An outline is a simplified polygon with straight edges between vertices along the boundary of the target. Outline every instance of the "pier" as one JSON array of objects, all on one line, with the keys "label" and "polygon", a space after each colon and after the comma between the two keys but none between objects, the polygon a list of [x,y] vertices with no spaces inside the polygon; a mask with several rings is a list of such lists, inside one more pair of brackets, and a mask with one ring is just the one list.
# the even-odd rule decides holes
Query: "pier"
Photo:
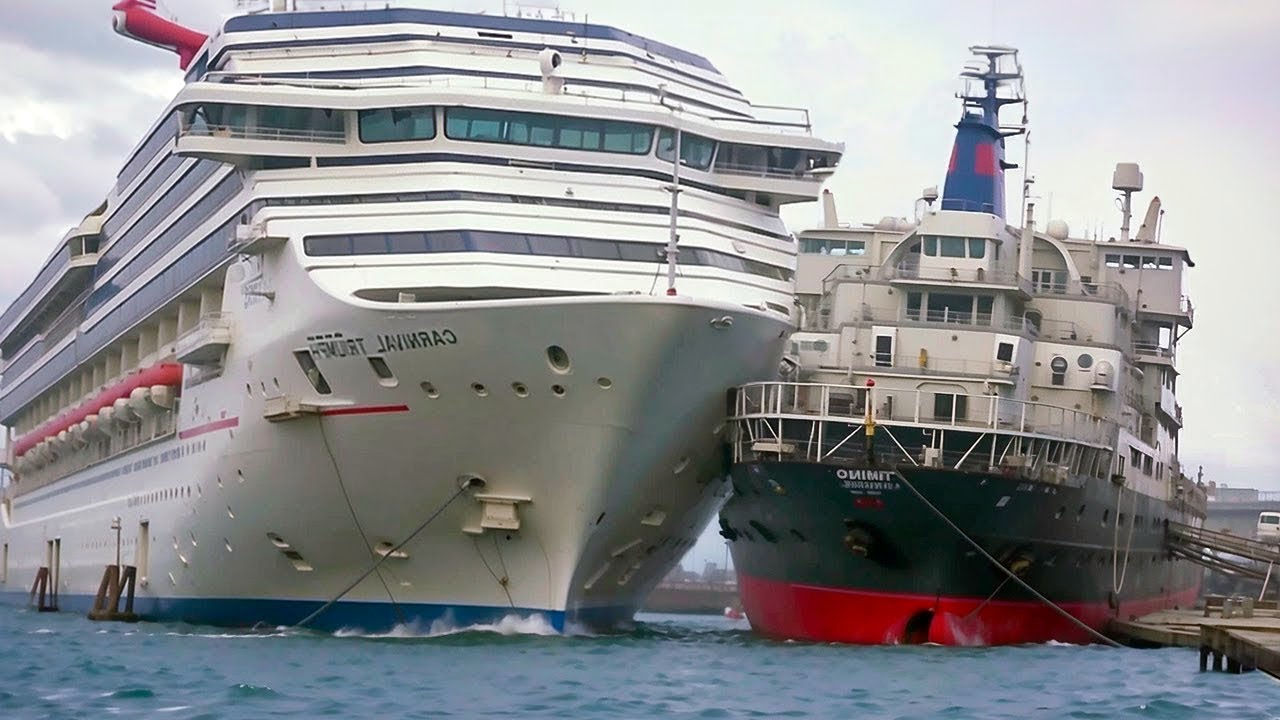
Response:
[{"label": "pier", "polygon": [[1187,647],[1200,649],[1200,670],[1208,670],[1211,659],[1214,671],[1224,670],[1235,673],[1258,669],[1280,679],[1280,608],[1277,601],[1259,601],[1252,598],[1210,596],[1201,610],[1171,610],[1159,612],[1128,621],[1115,619],[1110,622],[1109,635],[1135,647]]}]

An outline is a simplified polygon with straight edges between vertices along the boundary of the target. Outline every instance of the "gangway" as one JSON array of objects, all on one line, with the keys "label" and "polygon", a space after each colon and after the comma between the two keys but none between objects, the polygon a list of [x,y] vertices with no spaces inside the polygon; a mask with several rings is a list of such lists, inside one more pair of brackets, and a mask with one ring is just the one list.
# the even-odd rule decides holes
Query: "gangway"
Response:
[{"label": "gangway", "polygon": [[1228,533],[1208,530],[1184,524],[1169,522],[1166,531],[1166,544],[1172,554],[1226,574],[1259,580],[1266,583],[1276,565],[1280,565],[1280,546]]}]

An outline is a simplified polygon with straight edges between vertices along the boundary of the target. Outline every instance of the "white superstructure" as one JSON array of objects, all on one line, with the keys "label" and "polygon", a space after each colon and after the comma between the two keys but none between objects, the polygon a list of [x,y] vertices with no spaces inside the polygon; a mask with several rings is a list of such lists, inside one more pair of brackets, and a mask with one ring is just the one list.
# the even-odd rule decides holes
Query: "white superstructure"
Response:
[{"label": "white superstructure", "polygon": [[[702,57],[605,26],[417,10],[267,13],[234,17],[194,56],[185,85],[125,164],[112,195],[76,228],[0,320],[0,423],[10,428],[6,463],[16,474],[0,505],[3,596],[24,600],[40,568],[47,568],[63,607],[88,606],[108,563],[137,566],[143,615],[221,623],[296,623],[389,554],[381,566],[315,621],[316,626],[384,628],[395,622],[486,622],[511,611],[546,613],[553,623],[622,621],[699,535],[723,493],[723,425],[729,388],[775,375],[791,323],[796,245],[777,214],[781,204],[813,200],[843,149],[812,137],[805,111],[753,106]],[[391,551],[468,482],[469,488],[401,550]]]}]

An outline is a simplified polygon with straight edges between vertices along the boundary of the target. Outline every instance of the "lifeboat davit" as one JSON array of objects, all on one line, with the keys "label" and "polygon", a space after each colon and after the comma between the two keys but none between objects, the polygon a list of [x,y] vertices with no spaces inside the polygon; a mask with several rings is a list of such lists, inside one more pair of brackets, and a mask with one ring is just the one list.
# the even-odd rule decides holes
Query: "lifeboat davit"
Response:
[{"label": "lifeboat davit", "polygon": [[133,373],[106,387],[94,397],[69,411],[61,414],[15,440],[14,456],[20,456],[44,446],[44,452],[50,459],[65,451],[74,429],[79,432],[83,423],[88,422],[89,426],[84,428],[84,436],[90,436],[90,430],[101,431],[109,427],[112,420],[128,423],[137,420],[138,414],[130,405],[134,391],[141,388],[147,390],[150,398],[160,397],[164,403],[148,401],[155,408],[171,408],[182,381],[182,365],[175,363],[164,363]]},{"label": "lifeboat davit", "polygon": [[120,35],[157,47],[175,52],[179,57],[180,68],[185,70],[207,40],[208,36],[156,15],[156,0],[123,0],[113,6],[113,29]]}]

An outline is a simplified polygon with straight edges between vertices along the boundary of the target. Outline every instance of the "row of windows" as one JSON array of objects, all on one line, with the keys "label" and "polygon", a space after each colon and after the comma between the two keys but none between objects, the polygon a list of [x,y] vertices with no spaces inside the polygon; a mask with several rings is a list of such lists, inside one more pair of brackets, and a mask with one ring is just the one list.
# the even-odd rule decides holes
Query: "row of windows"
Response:
[{"label": "row of windows", "polygon": [[117,191],[123,191],[159,152],[161,148],[170,142],[177,134],[177,115],[174,114],[160,123],[133,156],[128,160],[118,176],[117,185]]},{"label": "row of windows", "polygon": [[[70,249],[64,245],[45,264],[35,279],[9,306],[0,318],[0,330],[12,323],[18,316],[30,309],[35,302],[38,294],[58,274],[70,263]],[[5,347],[12,351],[20,347],[40,329],[33,325],[19,336],[11,336],[5,339]]]},{"label": "row of windows", "polygon": [[102,234],[107,237],[114,237],[122,228],[125,222],[129,219],[145,204],[155,201],[155,195],[161,185],[171,178],[185,160],[180,157],[171,155],[153,169],[145,181],[136,188],[121,205],[114,209],[102,226]]},{"label": "row of windows", "polygon": [[650,152],[654,131],[654,126],[626,122],[474,108],[453,107],[445,110],[445,135],[450,139],[599,151],[643,155]]},{"label": "row of windows", "polygon": [[[316,236],[304,238],[304,252],[309,256],[329,256],[466,252],[483,252],[567,257],[657,263],[665,261],[664,246],[651,243],[618,241],[548,235],[468,230],[382,233]],[[707,266],[754,274],[778,280],[789,281],[793,274],[788,269],[712,250],[685,247],[679,250],[678,262],[686,265]]]},{"label": "row of windows", "polygon": [[[452,107],[444,109],[444,133],[449,139],[640,155],[648,155],[654,147],[655,126],[631,122],[478,108]],[[185,108],[184,119],[191,131],[201,134],[228,132],[257,137],[342,137],[344,131],[343,112],[324,109],[202,104]],[[834,166],[838,154],[787,148],[723,143],[692,133],[680,133],[681,164],[699,170],[711,170],[713,163],[718,170],[799,177],[815,168]],[[360,142],[368,144],[435,139],[437,132],[436,108],[430,106],[365,109],[357,113]],[[657,157],[670,162],[674,160],[675,131],[665,127],[658,132]]]},{"label": "row of windows", "polygon": [[[166,193],[151,204],[142,217],[118,238],[108,233],[103,244],[110,243],[95,268],[95,280],[102,277],[134,247],[165,221],[169,220],[177,206],[189,200],[208,179],[225,166],[212,160],[194,164]],[[194,211],[188,210],[188,216]]]},{"label": "row of windows", "polygon": [[800,252],[806,254],[819,254],[839,256],[860,256],[866,253],[865,242],[856,240],[836,240],[805,238],[800,241]]},{"label": "row of windows", "polygon": [[[292,206],[334,204],[351,204],[389,202],[453,201],[466,200],[534,205],[554,207],[568,207],[621,213],[626,212],[650,214],[669,215],[670,207],[664,206],[594,201],[564,198],[464,191],[427,191],[423,192],[273,198],[267,201],[269,205]],[[774,232],[744,223],[738,223],[716,216],[695,212],[680,210],[678,216],[701,220],[778,240],[792,240],[790,235]]]},{"label": "row of windows", "polygon": [[[195,230],[212,217],[243,189],[243,183],[238,172],[226,176],[212,191],[190,208],[173,224],[150,243],[119,272],[104,285],[94,290],[86,302],[86,313],[91,314],[117,294],[122,289],[148,269],[166,253],[182,241],[190,237]],[[138,242],[146,231],[136,225],[125,237],[108,251],[114,261],[119,259],[120,255]],[[99,275],[110,269],[112,263],[105,263],[105,256],[100,264]],[[173,204],[165,201],[174,193],[170,192],[156,207]],[[222,167],[216,163],[208,162],[213,169]]]},{"label": "row of windows", "polygon": [[1136,255],[1106,254],[1105,263],[1107,267],[1114,268],[1162,270],[1173,270],[1173,258],[1169,256],[1144,256]]},{"label": "row of windows", "polygon": [[985,258],[986,240],[979,238],[968,238],[941,236],[923,236],[922,241],[922,251],[925,256],[979,259]]}]

